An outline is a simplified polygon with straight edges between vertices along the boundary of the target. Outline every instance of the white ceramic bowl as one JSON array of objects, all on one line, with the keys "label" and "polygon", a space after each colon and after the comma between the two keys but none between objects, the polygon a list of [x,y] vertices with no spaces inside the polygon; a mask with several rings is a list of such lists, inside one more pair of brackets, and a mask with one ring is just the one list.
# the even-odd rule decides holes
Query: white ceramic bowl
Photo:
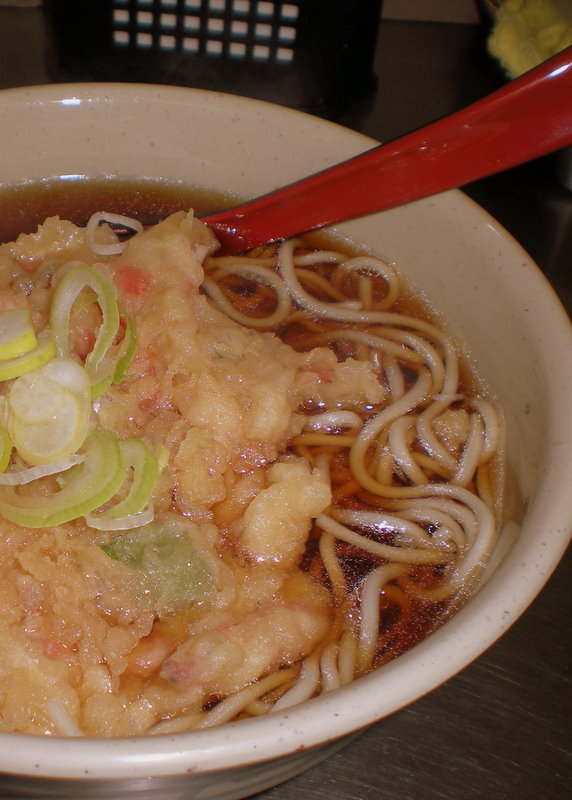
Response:
[{"label": "white ceramic bowl", "polygon": [[[497,396],[506,415],[508,473],[513,501],[495,558],[496,568],[480,592],[449,622],[402,657],[345,688],[287,711],[214,729],[175,736],[116,740],[56,739],[0,733],[0,795],[11,795],[16,775],[20,793],[28,789],[31,796],[88,797],[146,796],[226,800],[244,797],[303,771],[342,745],[348,735],[410,703],[451,677],[493,643],[523,612],[551,574],[569,541],[572,516],[572,426],[568,407],[572,389],[572,336],[566,314],[538,269],[499,225],[458,191],[340,226],[339,231],[398,262],[403,275],[439,310]],[[245,196],[260,194],[372,147],[372,140],[328,122],[282,108],[232,96],[180,88],[82,84],[0,91],[0,139],[4,144],[0,156],[0,175],[2,184],[62,175],[145,177],[183,180]]]}]

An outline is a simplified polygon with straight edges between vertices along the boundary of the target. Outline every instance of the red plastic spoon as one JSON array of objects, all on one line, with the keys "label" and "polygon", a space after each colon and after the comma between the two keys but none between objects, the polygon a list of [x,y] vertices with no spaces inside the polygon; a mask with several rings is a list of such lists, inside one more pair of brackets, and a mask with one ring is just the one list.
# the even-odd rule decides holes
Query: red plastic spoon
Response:
[{"label": "red plastic spoon", "polygon": [[209,216],[205,220],[220,240],[224,253],[233,254],[265,243],[396,206],[465,184],[560,149],[572,143],[572,46],[551,59],[470,106],[391,142],[376,147],[356,157],[232,209]]}]

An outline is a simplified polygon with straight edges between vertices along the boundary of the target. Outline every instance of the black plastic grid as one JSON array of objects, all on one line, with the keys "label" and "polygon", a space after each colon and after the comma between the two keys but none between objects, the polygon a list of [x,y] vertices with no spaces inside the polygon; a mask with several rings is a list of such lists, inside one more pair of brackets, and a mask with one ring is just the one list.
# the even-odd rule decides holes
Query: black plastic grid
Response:
[{"label": "black plastic grid", "polygon": [[349,105],[368,95],[376,82],[372,66],[382,0],[83,0],[44,0],[50,32],[49,70],[52,81],[118,81],[180,85],[240,94],[287,105],[335,118]]},{"label": "black plastic grid", "polygon": [[121,47],[158,50],[166,52],[180,52],[194,55],[286,63],[293,61],[301,0],[170,0],[112,0],[112,28],[114,46]]}]

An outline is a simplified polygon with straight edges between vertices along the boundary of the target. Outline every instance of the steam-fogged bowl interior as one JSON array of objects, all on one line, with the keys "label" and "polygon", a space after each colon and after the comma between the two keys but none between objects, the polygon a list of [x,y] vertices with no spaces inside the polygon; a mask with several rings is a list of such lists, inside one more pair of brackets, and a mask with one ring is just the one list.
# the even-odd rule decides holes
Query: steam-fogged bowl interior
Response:
[{"label": "steam-fogged bowl interior", "polygon": [[[349,686],[280,713],[193,733],[121,740],[58,739],[0,733],[0,772],[35,780],[34,796],[53,790],[48,781],[66,778],[87,783],[79,790],[73,781],[58,784],[58,796],[90,796],[89,779],[131,780],[121,787],[127,797],[142,790],[141,778],[158,777],[161,797],[177,796],[188,785],[189,796],[232,800],[259,791],[309,767],[337,747],[343,737],[390,714],[447,680],[494,642],[528,606],[553,571],[569,540],[572,515],[572,431],[568,408],[572,385],[572,339],[566,314],[536,266],[499,225],[461,193],[457,191],[339,226],[336,232],[395,262],[404,278],[438,314],[455,336],[503,411],[506,441],[506,503],[503,529],[482,588],[452,619],[407,653]],[[183,181],[245,197],[259,195],[358,153],[375,144],[370,139],[330,123],[283,108],[231,96],[179,88],[82,84],[12,90],[0,93],[0,131],[6,144],[0,155],[0,185],[60,176],[141,176]]]}]

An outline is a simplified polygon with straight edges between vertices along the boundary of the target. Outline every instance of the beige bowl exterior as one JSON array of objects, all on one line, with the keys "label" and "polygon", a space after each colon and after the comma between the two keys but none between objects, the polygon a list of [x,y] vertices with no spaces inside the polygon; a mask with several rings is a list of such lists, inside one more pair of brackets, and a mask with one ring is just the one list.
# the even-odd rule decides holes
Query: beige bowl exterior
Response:
[{"label": "beige bowl exterior", "polygon": [[[281,713],[201,732],[172,736],[117,740],[59,739],[0,734],[0,795],[28,785],[32,796],[83,797],[148,797],[234,800],[262,790],[304,770],[342,745],[345,737],[403,707],[448,679],[490,646],[528,606],[553,571],[569,541],[572,516],[572,335],[567,315],[537,267],[499,225],[461,193],[456,191],[339,226],[338,232],[397,262],[403,275],[443,317],[504,409],[510,495],[507,521],[485,586],[452,620],[408,653],[350,686]],[[228,95],[171,87],[83,84],[0,91],[0,184],[66,175],[165,178],[248,196],[260,194],[368,149],[376,142],[328,122],[276,106]]]}]

